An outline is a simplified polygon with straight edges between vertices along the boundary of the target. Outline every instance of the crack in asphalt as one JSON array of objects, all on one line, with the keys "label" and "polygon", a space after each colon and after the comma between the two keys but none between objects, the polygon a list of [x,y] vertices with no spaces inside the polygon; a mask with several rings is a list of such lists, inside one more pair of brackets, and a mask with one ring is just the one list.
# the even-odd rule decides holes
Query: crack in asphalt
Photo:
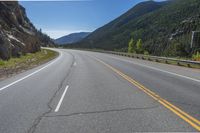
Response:
[{"label": "crack in asphalt", "polygon": [[71,66],[70,64],[70,68],[69,70],[64,78],[58,86],[58,89],[57,87],[55,92],[47,104],[48,108],[48,109],[47,111],[43,113],[35,119],[32,125],[27,131],[27,133],[34,133],[36,129],[38,124],[39,124],[43,117],[50,113],[52,113],[50,112],[54,109],[51,107],[51,104],[58,93],[62,88],[63,85],[66,80],[66,83],[69,79],[68,78],[72,72],[73,67],[74,69],[73,65],[75,61],[75,59],[74,55],[73,55],[70,53],[69,53],[72,57],[72,61],[73,59]]},{"label": "crack in asphalt", "polygon": [[69,79],[70,74],[71,74],[74,72],[72,71],[74,67],[73,68],[74,61],[75,63],[75,58],[73,54],[69,53],[72,57],[73,59],[71,60],[73,60],[70,66],[70,68],[63,80],[61,82],[56,89],[55,93],[53,95],[47,104],[48,108],[48,110],[47,111],[43,113],[35,119],[32,125],[27,131],[27,133],[34,133],[37,128],[37,127],[43,118],[58,117],[67,117],[79,115],[83,115],[96,114],[104,113],[117,112],[127,111],[142,110],[158,108],[161,105],[149,106],[151,107],[135,108],[126,108],[118,109],[104,110],[96,111],[82,112],[72,113],[64,115],[47,115],[50,114],[52,112],[53,108],[52,109],[51,104],[56,96],[57,96],[58,93],[62,88],[65,82],[67,82]]},{"label": "crack in asphalt", "polygon": [[159,107],[160,105],[159,104],[157,105],[148,107],[138,108],[128,108],[116,109],[106,110],[96,111],[82,112],[72,113],[64,115],[52,115],[51,116],[49,115],[50,116],[47,115],[43,117],[67,117],[79,115],[86,115],[93,114],[108,113],[117,112],[128,111],[141,110],[154,109]]}]

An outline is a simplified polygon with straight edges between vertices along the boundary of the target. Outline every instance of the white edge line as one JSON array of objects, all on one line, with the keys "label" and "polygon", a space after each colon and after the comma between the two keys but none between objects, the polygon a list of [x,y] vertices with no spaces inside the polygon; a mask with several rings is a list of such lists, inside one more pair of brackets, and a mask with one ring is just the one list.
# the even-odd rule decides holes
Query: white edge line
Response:
[{"label": "white edge line", "polygon": [[176,76],[180,77],[194,81],[198,82],[199,84],[200,82],[200,80],[196,79],[186,76],[171,72],[167,71],[157,68],[149,66],[144,65],[130,61],[129,61],[125,59],[121,59],[116,57],[113,57],[109,55],[108,56],[114,59],[117,59],[122,61],[126,61],[126,62],[134,64],[140,66],[152,69],[153,70],[160,71],[161,72],[170,74]]},{"label": "white edge line", "polygon": [[61,97],[55,110],[55,112],[58,112],[59,110],[65,95],[69,87],[68,85],[67,85]]},{"label": "white edge line", "polygon": [[48,67],[54,63],[61,58],[62,54],[60,51],[60,56],[55,60],[51,62],[45,66],[39,69],[28,75],[13,82],[5,86],[0,88],[0,92],[1,91],[19,82],[35,74]]}]

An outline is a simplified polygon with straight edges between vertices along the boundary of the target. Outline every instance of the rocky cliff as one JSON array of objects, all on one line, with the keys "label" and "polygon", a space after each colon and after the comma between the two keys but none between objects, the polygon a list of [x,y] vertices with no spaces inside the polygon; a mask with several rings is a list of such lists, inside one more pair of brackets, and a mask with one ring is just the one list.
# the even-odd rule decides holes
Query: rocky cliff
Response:
[{"label": "rocky cliff", "polygon": [[26,15],[25,8],[18,4],[18,2],[16,1],[8,2],[10,1],[5,2],[1,1],[0,4],[0,59],[7,60],[11,57],[18,57],[26,53],[32,53],[36,52],[40,50],[40,45],[45,43],[44,42],[44,36],[46,37],[49,42],[47,43],[51,43],[51,39],[39,32],[33,25],[27,17]]}]

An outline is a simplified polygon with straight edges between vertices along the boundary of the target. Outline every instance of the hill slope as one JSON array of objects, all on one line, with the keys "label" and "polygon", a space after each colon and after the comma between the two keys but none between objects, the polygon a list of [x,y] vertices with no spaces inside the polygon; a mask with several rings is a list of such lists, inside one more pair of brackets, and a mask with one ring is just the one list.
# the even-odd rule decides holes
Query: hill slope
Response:
[{"label": "hill slope", "polygon": [[36,52],[40,50],[40,45],[43,44],[44,46],[48,45],[52,45],[52,42],[50,38],[46,35],[37,30],[36,29],[27,17],[26,14],[25,9],[21,6],[19,5],[17,1],[1,1],[0,4],[0,59],[7,60],[12,56],[17,57],[28,52],[31,53]]},{"label": "hill slope", "polygon": [[54,40],[55,43],[60,45],[65,44],[75,43],[80,41],[84,38],[90,34],[90,32],[82,32],[78,33],[73,33],[59,38]]},{"label": "hill slope", "polygon": [[194,30],[199,30],[200,28],[199,12],[200,12],[200,0],[173,0],[165,2],[157,2],[151,1],[143,2],[137,5],[121,16],[113,21],[98,29],[92,33],[82,41],[74,46],[88,48],[98,48],[108,50],[113,50],[117,49],[119,50],[126,51],[131,35],[134,36],[134,40],[142,39],[144,44],[144,48],[152,54],[156,55],[187,56],[191,52],[190,48],[191,36],[191,32]]}]

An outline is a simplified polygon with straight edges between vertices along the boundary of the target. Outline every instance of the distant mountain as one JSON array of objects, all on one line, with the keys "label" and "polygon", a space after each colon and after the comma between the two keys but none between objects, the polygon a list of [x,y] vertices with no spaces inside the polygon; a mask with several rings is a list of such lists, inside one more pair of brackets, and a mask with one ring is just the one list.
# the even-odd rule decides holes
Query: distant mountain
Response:
[{"label": "distant mountain", "polygon": [[144,49],[148,51],[151,54],[158,55],[181,56],[186,56],[191,54],[190,44],[192,31],[196,31],[200,30],[200,0],[171,0],[163,2],[148,1],[140,3],[135,6],[127,12],[111,22],[93,32],[88,36],[80,42],[67,47],[95,48],[109,50],[127,51],[128,43],[132,35],[135,41],[141,38],[144,45]]},{"label": "distant mountain", "polygon": [[0,4],[0,59],[7,60],[11,57],[18,57],[23,54],[36,52],[40,50],[40,47],[43,43],[43,46],[52,45],[52,40],[46,35],[45,35],[40,31],[38,31],[30,21],[26,15],[25,8],[20,5],[19,5],[17,1],[1,1]]},{"label": "distant mountain", "polygon": [[57,44],[63,45],[64,44],[68,44],[75,43],[80,41],[84,38],[88,36],[90,33],[91,32],[82,32],[78,33],[74,33],[61,37],[57,39],[56,38],[54,42]]}]

